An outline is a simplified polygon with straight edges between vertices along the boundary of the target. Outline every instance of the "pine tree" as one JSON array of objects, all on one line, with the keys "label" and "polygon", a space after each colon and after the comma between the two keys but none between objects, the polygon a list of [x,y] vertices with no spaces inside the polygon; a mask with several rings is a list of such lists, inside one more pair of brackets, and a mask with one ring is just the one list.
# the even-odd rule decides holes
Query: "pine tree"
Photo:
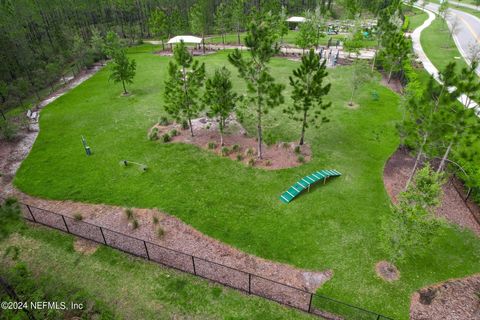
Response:
[{"label": "pine tree", "polygon": [[136,73],[136,61],[132,59],[132,60],[129,59],[124,49],[121,49],[114,53],[113,65],[111,71],[110,79],[116,83],[121,82],[123,87],[124,93],[125,95],[129,93],[126,88],[126,83],[130,84],[133,83],[133,79]]},{"label": "pine tree", "polygon": [[196,116],[201,109],[199,101],[199,94],[205,78],[205,63],[199,64],[198,60],[193,60],[192,56],[185,45],[182,40],[174,49],[174,61],[170,61],[168,69],[169,77],[165,83],[165,110],[178,121],[183,120],[188,120],[192,138],[194,135],[191,119]]},{"label": "pine tree", "polygon": [[[331,106],[331,103],[324,103],[323,98],[330,92],[331,84],[324,85],[323,83],[328,74],[326,70],[326,61],[320,62],[320,57],[315,53],[313,49],[310,49],[309,53],[302,57],[302,65],[292,72],[294,77],[290,77],[290,85],[293,87],[292,98],[295,103],[284,110],[292,119],[302,123],[301,135],[299,144],[303,146],[305,132],[310,124],[315,125],[322,112]],[[323,123],[329,121],[327,117],[323,116],[320,121]]]}]

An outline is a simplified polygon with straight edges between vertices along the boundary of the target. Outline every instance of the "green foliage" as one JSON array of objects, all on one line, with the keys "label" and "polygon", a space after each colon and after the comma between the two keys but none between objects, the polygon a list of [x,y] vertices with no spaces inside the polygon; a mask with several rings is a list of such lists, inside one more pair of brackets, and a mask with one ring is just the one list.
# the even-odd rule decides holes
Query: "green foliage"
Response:
[{"label": "green foliage", "polygon": [[248,165],[252,167],[254,166],[256,162],[254,158],[250,158],[248,161]]},{"label": "green foliage", "polygon": [[159,222],[159,218],[157,216],[153,216],[152,221],[154,225],[157,225]]},{"label": "green foliage", "polygon": [[413,182],[406,191],[401,193],[398,199],[398,204],[392,206],[392,214],[383,223],[383,230],[384,248],[388,255],[391,262],[395,263],[403,261],[410,255],[420,254],[429,252],[430,245],[438,235],[440,225],[440,221],[435,217],[434,212],[436,208],[440,203],[442,191],[442,185],[444,181],[442,174],[435,173],[428,164],[425,167],[418,171],[414,178]]},{"label": "green foliage", "polygon": [[208,149],[215,149],[217,146],[215,142],[209,142],[208,145]]},{"label": "green foliage", "polygon": [[164,43],[167,38],[168,34],[167,32],[168,30],[168,18],[164,11],[158,8],[155,8],[151,13],[148,21],[150,30],[152,34],[160,38],[162,42],[162,46],[165,51],[165,45]]},{"label": "green foliage", "polygon": [[[293,71],[293,77],[289,76],[290,84],[293,88],[292,97],[294,104],[283,110],[294,120],[302,123],[301,135],[300,140],[300,145],[303,145],[305,132],[309,125],[313,125],[318,128],[317,122],[323,111],[330,107],[332,103],[324,103],[323,99],[330,91],[331,85],[322,83],[329,73],[326,70],[326,60],[320,62],[320,58],[312,48],[307,55],[302,56],[301,64],[299,68]],[[327,117],[323,116],[320,123],[324,123],[329,121]]]},{"label": "green foliage", "polygon": [[20,209],[16,200],[17,199],[10,198],[5,201],[5,203],[0,206],[0,241],[4,240],[13,232],[22,225],[22,222],[20,214]]},{"label": "green foliage", "polygon": [[300,154],[301,152],[301,147],[299,146],[295,146],[294,151],[295,154]]},{"label": "green foliage", "polygon": [[134,213],[132,209],[128,208],[124,210],[125,215],[127,219],[128,220],[129,220],[133,219],[134,215]]},{"label": "green foliage", "polygon": [[163,116],[161,118],[160,116],[159,124],[163,126],[166,126],[170,124],[170,122],[167,117]]},{"label": "green foliage", "polygon": [[182,120],[181,125],[182,129],[184,130],[188,130],[190,128],[189,124],[187,120]]},{"label": "green foliage", "polygon": [[158,140],[159,136],[158,138],[158,132],[159,132],[157,127],[154,127],[150,132],[149,136],[149,140],[153,141]]},{"label": "green foliage", "polygon": [[8,141],[12,141],[17,137],[18,129],[17,125],[11,120],[7,119],[8,120],[2,120],[4,119],[0,118],[0,139],[4,139]]},{"label": "green foliage", "polygon": [[240,146],[238,144],[234,144],[232,147],[232,151],[235,152],[239,152],[240,150]]},{"label": "green foliage", "polygon": [[83,219],[83,215],[80,213],[75,213],[74,216],[73,215],[75,221],[82,221]]},{"label": "green foliage", "polygon": [[227,147],[223,147],[222,146],[221,151],[222,156],[228,156],[230,152],[229,148]]},{"label": "green foliage", "polygon": [[166,133],[162,135],[162,141],[165,143],[167,143],[171,141],[171,136],[167,133]]},{"label": "green foliage", "polygon": [[304,162],[305,164],[305,160],[304,156],[300,155],[297,157],[297,160],[298,162],[303,164]]},{"label": "green foliage", "polygon": [[238,99],[238,95],[233,90],[232,82],[230,79],[230,73],[227,68],[223,67],[220,69],[216,69],[214,75],[206,81],[205,92],[203,99],[203,103],[209,106],[209,110],[207,112],[207,116],[211,118],[216,118],[218,124],[221,140],[219,145],[223,146],[223,138],[225,123],[228,117],[235,109]]},{"label": "green foliage", "polygon": [[372,80],[373,75],[370,67],[366,61],[359,59],[355,59],[353,65],[353,75],[350,81],[351,87],[351,96],[349,104],[351,107],[354,103],[354,100],[357,92],[361,87]]},{"label": "green foliage", "polygon": [[177,136],[178,135],[178,131],[176,129],[172,129],[170,132],[170,136],[173,137]]},{"label": "green foliage", "polygon": [[121,49],[113,53],[114,57],[113,58],[113,65],[111,69],[110,79],[116,83],[121,82],[124,90],[124,94],[128,94],[125,83],[132,84],[136,73],[136,61],[132,59],[131,61],[127,56],[125,50]]},{"label": "green foliage", "polygon": [[158,238],[161,239],[164,237],[165,233],[164,229],[162,227],[158,227],[157,230],[157,232],[156,233]]},{"label": "green foliage", "polygon": [[139,227],[139,223],[137,219],[133,219],[132,223],[132,227],[134,230],[138,228]]},{"label": "green foliage", "polygon": [[275,82],[275,80],[270,73],[267,64],[270,60],[279,50],[277,42],[278,34],[272,28],[273,24],[271,20],[267,19],[261,21],[253,21],[250,23],[245,41],[246,46],[249,48],[248,53],[250,58],[246,59],[238,49],[228,55],[229,60],[232,65],[236,67],[241,78],[245,80],[247,87],[246,101],[256,114],[257,120],[258,158],[262,158],[262,144],[263,140],[262,125],[262,116],[268,112],[268,110],[283,103],[284,99],[282,93],[284,86]]},{"label": "green foliage", "polygon": [[203,85],[205,74],[205,63],[200,64],[197,60],[194,61],[183,41],[174,47],[174,61],[170,61],[168,69],[169,76],[165,83],[165,89],[164,93],[165,101],[165,110],[178,121],[181,119],[188,119],[188,123],[192,136],[194,135],[190,120],[194,117],[197,116],[202,107],[199,101],[200,90]]},{"label": "green foliage", "polygon": [[243,156],[241,154],[237,154],[236,157],[237,161],[242,161],[243,160]]}]

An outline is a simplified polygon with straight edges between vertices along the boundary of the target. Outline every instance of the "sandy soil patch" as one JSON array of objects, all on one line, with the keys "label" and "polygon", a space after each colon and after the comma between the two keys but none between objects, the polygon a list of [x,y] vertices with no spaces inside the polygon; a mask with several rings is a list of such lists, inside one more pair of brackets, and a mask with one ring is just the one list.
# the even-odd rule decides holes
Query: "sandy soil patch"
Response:
[{"label": "sandy soil patch", "polygon": [[377,275],[384,280],[388,282],[392,282],[398,280],[400,277],[400,273],[398,269],[392,264],[386,261],[379,261],[375,266],[375,270]]},{"label": "sandy soil patch", "polygon": [[[436,214],[440,217],[444,217],[449,221],[460,226],[471,230],[480,236],[480,226],[469,208],[455,187],[454,182],[452,177],[443,187],[443,196],[441,206],[436,210]],[[396,202],[396,198],[399,193],[403,191],[414,164],[415,160],[406,149],[400,148],[388,160],[384,169],[384,185],[392,201]]]},{"label": "sandy soil patch", "polygon": [[172,137],[171,143],[185,143],[192,144],[221,156],[230,158],[232,160],[241,162],[247,165],[269,170],[274,170],[299,166],[310,161],[312,157],[310,146],[307,143],[300,147],[297,143],[291,142],[281,142],[271,146],[263,145],[263,159],[257,159],[257,153],[258,143],[254,137],[249,137],[241,124],[232,117],[226,121],[228,125],[226,134],[224,136],[224,147],[228,149],[226,154],[220,144],[220,135],[217,127],[217,123],[207,118],[200,118],[192,121],[192,125],[194,133],[194,137],[191,136],[190,130],[183,130],[179,124],[162,125],[158,124],[151,128],[149,134],[156,128],[158,132],[159,143],[163,143],[162,136],[175,130],[178,134]]},{"label": "sandy soil patch", "polygon": [[80,238],[77,238],[74,242],[74,250],[77,252],[82,253],[86,255],[90,255],[94,253],[98,248],[100,244],[95,243],[95,242]]}]

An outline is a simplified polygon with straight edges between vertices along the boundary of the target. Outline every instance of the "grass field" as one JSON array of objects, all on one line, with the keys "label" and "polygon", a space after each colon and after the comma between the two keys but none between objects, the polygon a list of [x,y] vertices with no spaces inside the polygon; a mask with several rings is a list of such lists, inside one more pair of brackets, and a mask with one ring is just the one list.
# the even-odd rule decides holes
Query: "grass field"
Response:
[{"label": "grass field", "polygon": [[[357,99],[359,109],[346,108],[350,91],[351,67],[330,69],[331,92],[328,98],[334,103],[329,112],[331,122],[307,133],[307,141],[312,145],[313,161],[300,167],[277,171],[263,171],[208,153],[190,145],[153,143],[147,140],[147,130],[163,115],[162,96],[169,58],[150,54],[155,48],[147,45],[131,49],[131,56],[137,60],[138,72],[129,97],[121,97],[121,87],[108,81],[108,70],[101,71],[89,80],[51,104],[42,113],[40,120],[41,131],[30,155],[23,163],[14,181],[21,190],[40,197],[119,205],[130,207],[156,207],[180,218],[204,233],[243,250],[265,258],[315,270],[332,268],[334,277],[321,288],[320,293],[400,319],[408,318],[409,298],[413,291],[426,285],[479,272],[480,241],[472,234],[446,226],[430,255],[409,260],[399,265],[401,280],[392,284],[386,283],[375,276],[374,263],[386,258],[380,248],[380,220],[389,213],[390,202],[383,185],[382,172],[386,160],[399,144],[394,125],[402,118],[398,106],[398,96],[375,81],[363,87]],[[285,206],[277,197],[300,177],[321,168],[336,168],[343,176]],[[266,117],[267,141],[291,141],[298,139],[300,127],[282,115],[281,108],[276,108]],[[277,81],[287,84],[289,76],[298,63],[275,58],[271,65]],[[202,57],[211,75],[215,67],[225,65],[232,70],[226,59],[226,51]],[[143,174],[138,171],[122,168],[118,162],[123,159],[143,162],[149,166],[149,171]],[[94,153],[92,157],[85,157],[80,138],[85,134]],[[245,86],[234,73],[234,87],[241,93]],[[253,133],[253,118],[247,117],[244,125]],[[375,102],[370,95],[375,89],[381,98]]]},{"label": "grass field", "polygon": [[437,17],[428,28],[423,31],[421,37],[421,44],[428,57],[431,61],[439,70],[443,70],[447,64],[453,61],[457,62],[457,67],[460,68],[467,67],[467,65],[457,48],[444,21],[437,16]]},{"label": "grass field", "polygon": [[[107,305],[119,319],[255,319],[314,319],[305,313],[299,312],[261,298],[246,295],[219,285],[214,285],[207,281],[148,262],[102,246],[93,255],[86,255],[76,252],[73,247],[74,237],[40,227],[29,227],[1,242],[2,248],[15,245],[20,251],[19,257],[37,277],[49,277],[66,287],[84,290]],[[0,268],[5,269],[12,265],[10,259],[3,257],[0,261]]]},{"label": "grass field", "polygon": [[416,8],[411,8],[407,6],[403,5],[404,10],[404,14],[409,17],[410,21],[409,28],[409,32],[412,32],[417,28],[423,24],[426,19],[427,21],[428,15],[428,14],[421,10]]}]

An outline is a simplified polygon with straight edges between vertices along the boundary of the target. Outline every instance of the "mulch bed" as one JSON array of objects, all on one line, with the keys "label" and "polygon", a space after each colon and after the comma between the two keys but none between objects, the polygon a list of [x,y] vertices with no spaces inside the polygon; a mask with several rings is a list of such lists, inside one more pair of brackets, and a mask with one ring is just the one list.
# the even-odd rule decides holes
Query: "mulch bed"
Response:
[{"label": "mulch bed", "polygon": [[[480,236],[480,226],[473,215],[469,208],[453,185],[453,181],[449,180],[443,187],[443,193],[442,202],[436,213],[439,217],[443,217],[449,221],[460,226],[460,227],[472,230],[476,234]],[[389,159],[384,169],[384,184],[387,191],[393,202],[396,202],[396,198],[399,193],[403,191],[414,164],[415,160],[409,153],[407,149],[400,148]]]},{"label": "mulch bed", "polygon": [[414,293],[411,300],[410,315],[410,320],[467,320],[480,319],[480,273],[466,278],[451,280],[432,286],[424,288]]},{"label": "mulch bed", "polygon": [[[180,124],[172,124],[163,126],[158,124],[153,127],[158,129],[157,135],[161,142],[163,134],[172,132],[175,128],[178,134],[172,138],[172,143],[183,143],[192,144],[221,156],[227,157],[233,160],[252,166],[268,170],[274,170],[299,166],[310,161],[312,157],[310,146],[307,143],[299,147],[297,143],[289,142],[281,142],[274,145],[263,145],[263,155],[262,159],[257,159],[257,153],[258,143],[256,139],[247,135],[245,129],[233,118],[228,119],[228,130],[224,137],[224,146],[229,150],[228,154],[222,154],[222,148],[220,145],[220,135],[217,127],[217,123],[207,118],[200,118],[192,121],[192,125],[194,133],[194,137],[192,137],[189,129],[182,130]],[[232,147],[238,145],[238,150],[234,151]],[[213,146],[212,143],[216,146],[213,148],[208,145]],[[297,147],[299,152],[294,152]]]}]

